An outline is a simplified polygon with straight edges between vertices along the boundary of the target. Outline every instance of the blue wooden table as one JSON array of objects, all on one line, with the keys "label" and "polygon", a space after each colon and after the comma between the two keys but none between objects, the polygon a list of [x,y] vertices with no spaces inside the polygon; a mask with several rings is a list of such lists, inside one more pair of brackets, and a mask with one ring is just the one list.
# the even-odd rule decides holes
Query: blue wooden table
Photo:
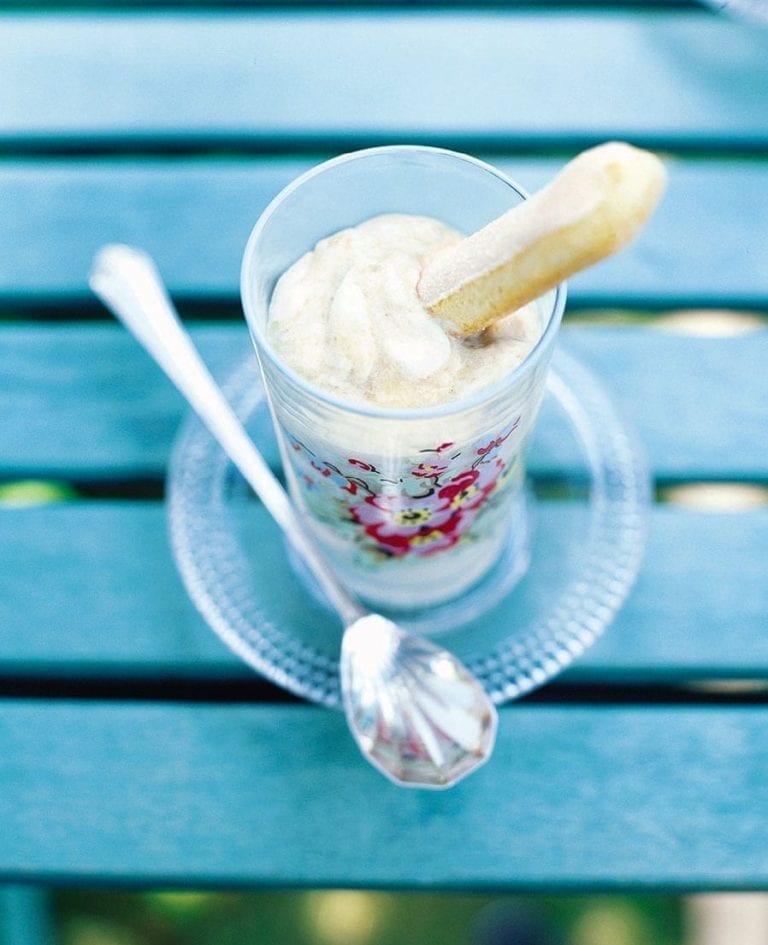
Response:
[{"label": "blue wooden table", "polygon": [[[256,887],[343,886],[487,890],[750,889],[768,885],[768,508],[768,30],[687,3],[366,5],[106,4],[17,5],[0,12],[0,474],[0,877],[20,897],[26,885],[75,884]],[[199,345],[220,374],[249,347],[238,301],[238,265],[249,230],[268,200],[298,173],[327,156],[370,144],[408,142],[445,145],[490,159],[533,190],[582,147],[616,136],[657,149],[669,163],[669,191],[651,225],[626,253],[572,280],[562,345],[595,371],[645,445],[655,484],[647,553],[636,587],[602,641],[536,696],[502,708],[497,752],[487,766],[450,793],[398,791],[362,762],[339,714],[291,699],[255,675],[219,642],[187,598],[169,549],[162,490],[170,449],[185,411],[179,397],[132,339],[98,307],[85,285],[92,255],[103,242],[128,241],[153,253]],[[569,501],[542,487],[539,500],[546,516],[567,521]]]}]

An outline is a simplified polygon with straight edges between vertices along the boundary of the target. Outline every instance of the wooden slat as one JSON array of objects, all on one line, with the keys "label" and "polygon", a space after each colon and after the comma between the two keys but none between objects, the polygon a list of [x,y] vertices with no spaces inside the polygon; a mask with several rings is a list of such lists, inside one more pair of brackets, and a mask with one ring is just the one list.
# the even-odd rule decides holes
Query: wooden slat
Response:
[{"label": "wooden slat", "polygon": [[[320,156],[303,159],[229,160],[221,159],[8,161],[0,164],[0,217],[5,221],[0,236],[0,299],[6,298],[6,311],[19,301],[28,306],[91,298],[86,281],[93,256],[102,243],[120,241],[140,245],[154,255],[172,291],[185,298],[238,299],[240,260],[249,232],[264,207],[281,188],[319,160]],[[761,221],[768,217],[768,165],[748,160],[669,160],[670,180],[666,197],[644,233],[620,255],[574,278],[569,285],[571,304],[671,306],[677,304],[768,306],[768,235]],[[535,161],[493,156],[489,159],[532,191],[545,184],[566,161],[566,157]]]},{"label": "wooden slat", "polygon": [[[238,682],[251,673],[219,643],[190,604],[173,565],[160,502],[80,501],[0,513],[0,881],[173,886],[361,886],[524,891],[759,888],[768,884],[765,705],[517,705],[503,708],[497,752],[487,766],[451,793],[424,795],[394,789],[362,762],[340,714],[304,706],[206,705],[205,681]],[[181,299],[233,303],[244,236],[267,199],[308,161],[295,157],[382,141],[421,140],[493,152],[529,186],[538,186],[574,148],[618,135],[673,150],[721,155],[713,164],[677,158],[669,196],[648,233],[626,254],[573,282],[575,304],[667,306],[675,303],[767,307],[766,169],[737,155],[767,149],[768,34],[745,24],[692,11],[488,9],[399,11],[106,9],[0,14],[0,230],[0,315],[80,303],[92,251],[102,242],[123,238],[151,249]],[[649,549],[636,589],[607,635],[565,677],[582,684],[655,684],[754,678],[764,692],[768,669],[764,627],[768,509],[709,516],[655,506]],[[23,323],[0,327],[0,413],[4,418],[2,475],[112,480],[161,475],[183,409],[179,398],[127,335],[114,324],[39,326]],[[563,340],[597,372],[647,444],[654,473],[662,478],[766,478],[766,331],[716,342],[625,328],[569,328]],[[274,530],[253,567],[292,618],[303,609]],[[198,327],[196,335],[219,374],[249,345],[243,327]],[[294,158],[139,161],[139,152],[283,149]],[[574,530],[572,506],[541,501],[537,533],[550,543]],[[137,160],[18,160],[18,153],[78,154],[84,149],[135,153]],[[124,682],[137,701],[86,698],[88,679]],[[44,697],[52,677],[72,681],[73,699],[7,697],[15,683]],[[533,469],[542,475],[557,467],[558,446],[545,442]],[[149,680],[167,687],[162,705],[147,698]],[[507,156],[540,150],[549,160],[517,162]]]},{"label": "wooden slat", "polygon": [[[40,679],[43,692],[45,677],[209,679],[249,678],[252,672],[234,658],[203,621],[188,600],[172,560],[162,505],[155,503],[91,503],[4,510],[0,513],[0,674],[10,683],[16,677]],[[586,683],[681,683],[703,679],[768,677],[768,651],[764,615],[768,568],[764,549],[768,540],[768,509],[736,513],[701,514],[659,506],[653,511],[648,549],[636,588],[604,638],[569,670],[571,680]],[[336,622],[307,599],[287,565],[276,529],[261,511],[257,514],[265,540],[253,558],[254,586],[262,588],[267,614],[293,636],[300,636],[300,627],[314,626],[323,639],[332,640]],[[546,547],[554,548],[561,534],[571,534],[580,521],[567,503],[544,502],[537,509],[537,531]],[[524,624],[525,606],[513,594],[498,616],[513,628]],[[471,656],[471,638],[453,638]]]},{"label": "wooden slat", "polygon": [[[162,476],[184,409],[181,399],[136,342],[117,324],[26,326],[4,325],[0,331],[0,410],[5,421],[0,472],[4,477],[33,475],[70,478]],[[577,327],[563,330],[563,349],[574,352],[602,381],[623,416],[637,430],[657,477],[766,478],[766,403],[768,399],[768,375],[764,369],[768,352],[768,330],[726,339],[697,338],[659,332],[641,327]],[[194,327],[194,336],[219,377],[226,377],[228,366],[249,354],[251,344],[243,326]],[[558,444],[551,444],[532,465],[547,473],[554,464]],[[274,448],[265,433],[261,442],[276,463]]]},{"label": "wooden slat", "polygon": [[[312,7],[318,9],[349,6],[349,0],[64,0],[57,6],[75,9],[93,9],[102,10],[118,6],[122,8],[138,6],[145,8],[156,8],[165,9],[170,7],[189,8],[195,7],[212,8],[230,8],[234,6],[257,9],[261,7],[270,8]],[[593,7],[624,8],[630,10],[647,10],[653,8],[661,10],[689,9],[700,10],[699,0],[580,0],[580,5]],[[411,8],[423,7],[429,9],[435,5],[433,0],[387,0],[387,7],[404,6]],[[525,0],[524,7],[561,8],[568,5],[567,0]],[[441,0],[440,7],[471,8],[478,6],[469,0]],[[14,8],[40,8],[39,0],[14,0]],[[509,6],[509,0],[483,0],[482,7]],[[381,6],[380,0],[356,0],[355,7]]]},{"label": "wooden slat", "polygon": [[0,102],[0,140],[9,146],[129,141],[139,142],[260,142],[359,139],[485,140],[532,148],[544,142],[583,141],[618,135],[686,146],[763,147],[768,141],[763,104],[768,96],[768,34],[745,23],[692,12],[528,12],[495,10],[471,13],[427,11],[411,12],[223,11],[217,15],[194,12],[8,14],[0,30],[0,86],[10,91]]},{"label": "wooden slat", "polygon": [[768,827],[768,801],[763,789],[768,761],[765,739],[766,709],[592,708],[513,707],[502,712],[497,750],[488,765],[448,793],[414,793],[392,787],[360,759],[339,713],[298,706],[255,708],[9,703],[0,704],[0,762],[4,789],[0,794],[0,877],[112,885],[128,882],[166,886],[364,886],[492,890],[674,889],[765,886],[768,866],[762,841]]},{"label": "wooden slat", "polygon": [[39,887],[11,885],[0,887],[0,945],[54,945],[56,939],[49,892]]},{"label": "wooden slat", "polygon": [[[66,476],[164,475],[170,448],[185,409],[180,397],[161,372],[126,331],[115,323],[107,325],[84,325],[70,324],[29,328],[3,327],[3,400],[7,406],[2,462],[7,475],[36,473]],[[213,330],[196,329],[192,331],[209,364],[220,378],[251,349],[244,326],[227,326]]]}]

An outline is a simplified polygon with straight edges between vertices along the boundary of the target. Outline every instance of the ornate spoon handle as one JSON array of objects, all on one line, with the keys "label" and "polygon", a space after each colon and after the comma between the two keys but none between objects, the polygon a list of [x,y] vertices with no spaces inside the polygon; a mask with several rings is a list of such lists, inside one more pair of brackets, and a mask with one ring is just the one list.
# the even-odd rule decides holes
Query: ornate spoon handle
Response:
[{"label": "ornate spoon handle", "polygon": [[122,322],[153,357],[195,410],[269,511],[308,566],[346,627],[365,612],[340,583],[305,531],[304,527],[286,493],[269,468],[221,392],[180,321],[151,258],[140,250],[120,244],[106,246],[97,254],[89,281],[92,290]]}]

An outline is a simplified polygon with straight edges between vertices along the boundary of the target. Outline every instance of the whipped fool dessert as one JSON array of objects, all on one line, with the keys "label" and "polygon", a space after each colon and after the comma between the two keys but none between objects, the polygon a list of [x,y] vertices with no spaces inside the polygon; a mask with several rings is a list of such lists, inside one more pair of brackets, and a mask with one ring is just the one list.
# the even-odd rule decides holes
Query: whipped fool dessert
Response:
[{"label": "whipped fool dessert", "polygon": [[[270,349],[261,361],[290,490],[316,540],[349,588],[375,607],[405,610],[447,603],[446,611],[468,613],[453,601],[476,583],[486,604],[488,582],[478,583],[499,559],[504,592],[526,566],[527,546],[523,453],[538,410],[565,296],[559,287],[565,278],[618,250],[639,231],[660,197],[665,179],[661,162],[649,153],[615,141],[586,151],[570,162],[550,184],[525,201],[489,167],[454,154],[426,149],[374,149],[332,161],[308,174],[265,214],[268,229],[256,227],[244,260],[244,302],[254,324],[257,347]],[[499,183],[499,216],[465,236],[429,216],[378,214],[287,254],[286,245],[303,229],[318,234],[317,215],[324,206],[343,226],[356,208],[395,205],[418,206],[445,207],[454,219],[477,219],[473,204]],[[261,239],[279,245],[257,255]],[[279,255],[283,269],[271,268]]]},{"label": "whipped fool dessert", "polygon": [[416,292],[424,261],[443,249],[457,245],[463,236],[436,219],[392,213],[379,216],[325,238],[299,260],[278,281],[269,307],[268,336],[272,347],[285,363],[313,384],[346,402],[392,408],[423,408],[458,400],[497,381],[525,359],[543,331],[539,306],[533,302],[508,315],[478,336],[467,340],[452,334],[449,325],[428,313]]},{"label": "whipped fool dessert", "polygon": [[[281,275],[272,294],[267,325],[268,342],[281,360],[313,385],[350,406],[350,412],[320,410],[303,418],[301,405],[279,417],[285,463],[293,495],[307,513],[308,525],[343,579],[360,597],[382,609],[408,610],[433,605],[462,594],[489,570],[508,536],[510,518],[518,521],[515,552],[522,553],[526,538],[521,446],[534,418],[543,389],[543,368],[488,406],[465,411],[457,404],[512,373],[537,343],[550,308],[537,301],[509,314],[480,335],[462,339],[426,310],[416,291],[424,262],[464,237],[438,220],[420,216],[387,213],[325,238]],[[398,420],[359,417],[355,408],[399,411]]]}]

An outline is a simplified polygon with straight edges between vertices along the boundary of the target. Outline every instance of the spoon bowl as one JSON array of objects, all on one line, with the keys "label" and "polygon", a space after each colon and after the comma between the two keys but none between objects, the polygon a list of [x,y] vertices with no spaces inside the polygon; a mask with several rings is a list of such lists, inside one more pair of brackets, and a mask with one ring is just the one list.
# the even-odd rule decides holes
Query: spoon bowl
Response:
[{"label": "spoon bowl", "polygon": [[453,655],[425,639],[406,632],[392,621],[378,614],[367,614],[346,628],[341,647],[340,670],[343,699],[349,726],[362,752],[374,766],[397,783],[438,788],[450,786],[485,760],[491,752],[496,732],[496,713],[480,683]]}]

